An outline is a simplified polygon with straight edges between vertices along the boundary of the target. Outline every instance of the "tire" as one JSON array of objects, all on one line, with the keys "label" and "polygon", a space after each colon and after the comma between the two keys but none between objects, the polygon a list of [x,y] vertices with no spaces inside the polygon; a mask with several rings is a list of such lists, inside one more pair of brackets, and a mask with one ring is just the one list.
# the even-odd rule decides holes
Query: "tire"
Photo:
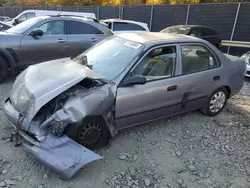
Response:
[{"label": "tire", "polygon": [[227,102],[228,98],[228,92],[226,88],[222,87],[213,92],[207,100],[206,104],[204,106],[201,110],[205,115],[210,116],[215,116],[219,114],[224,108]]},{"label": "tire", "polygon": [[87,118],[82,121],[78,126],[74,136],[75,139],[74,140],[80,144],[91,150],[100,149],[108,145],[111,137],[110,133],[103,119],[102,118],[94,117],[92,118]]},{"label": "tire", "polygon": [[8,74],[8,66],[6,61],[1,57],[0,58],[0,83],[2,83],[6,78]]}]

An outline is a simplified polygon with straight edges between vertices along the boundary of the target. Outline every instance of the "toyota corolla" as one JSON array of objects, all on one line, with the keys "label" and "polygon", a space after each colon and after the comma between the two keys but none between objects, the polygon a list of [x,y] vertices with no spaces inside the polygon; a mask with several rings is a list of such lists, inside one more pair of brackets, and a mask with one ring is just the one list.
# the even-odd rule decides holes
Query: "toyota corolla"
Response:
[{"label": "toyota corolla", "polygon": [[102,147],[122,129],[158,119],[197,109],[201,110],[205,115],[214,116],[222,111],[228,99],[240,91],[243,83],[246,66],[243,59],[223,54],[215,47],[204,40],[188,36],[175,34],[137,32],[139,33],[125,33],[110,37],[99,43],[73,59],[68,58],[55,60],[30,66],[18,76],[13,86],[10,96],[5,102],[4,110],[10,122],[14,127],[17,140],[21,139],[24,149],[45,165],[58,173],[63,178],[68,180],[81,168],[86,164],[103,157],[89,150]]}]

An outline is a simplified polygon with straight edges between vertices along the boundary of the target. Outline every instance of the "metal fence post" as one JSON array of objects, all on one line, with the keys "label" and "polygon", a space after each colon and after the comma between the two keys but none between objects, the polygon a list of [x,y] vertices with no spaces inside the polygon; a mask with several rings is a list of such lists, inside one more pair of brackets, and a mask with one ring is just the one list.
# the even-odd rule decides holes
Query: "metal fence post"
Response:
[{"label": "metal fence post", "polygon": [[[240,9],[241,3],[239,3],[238,6],[235,18],[234,24],[232,29],[231,38],[230,36],[230,41],[232,41],[234,34],[237,22],[238,18],[238,16]],[[229,45],[227,52],[228,55],[230,51],[230,47]]]},{"label": "metal fence post", "polygon": [[6,16],[5,13],[5,7],[3,7],[3,12],[4,16]]},{"label": "metal fence post", "polygon": [[97,6],[97,19],[100,20],[100,6]]},{"label": "metal fence post", "polygon": [[124,6],[121,6],[120,19],[123,19],[123,12]]},{"label": "metal fence post", "polygon": [[152,5],[151,8],[150,21],[150,26],[149,24],[150,30],[151,32],[152,29],[152,25],[153,17],[154,9],[154,5]]},{"label": "metal fence post", "polygon": [[80,12],[80,6],[77,6],[77,12]]},{"label": "metal fence post", "polygon": [[188,6],[186,18],[185,25],[189,24],[188,23],[189,16],[190,8],[191,5],[189,4]]}]

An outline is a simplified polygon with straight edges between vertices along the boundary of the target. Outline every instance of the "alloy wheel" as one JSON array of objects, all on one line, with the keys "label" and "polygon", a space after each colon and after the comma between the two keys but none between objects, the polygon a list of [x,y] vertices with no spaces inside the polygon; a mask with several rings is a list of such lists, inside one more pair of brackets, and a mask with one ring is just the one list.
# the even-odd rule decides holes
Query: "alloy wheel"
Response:
[{"label": "alloy wheel", "polygon": [[224,106],[226,101],[226,96],[224,92],[220,91],[216,93],[215,93],[211,99],[209,104],[209,108],[211,112],[216,113],[221,110]]}]

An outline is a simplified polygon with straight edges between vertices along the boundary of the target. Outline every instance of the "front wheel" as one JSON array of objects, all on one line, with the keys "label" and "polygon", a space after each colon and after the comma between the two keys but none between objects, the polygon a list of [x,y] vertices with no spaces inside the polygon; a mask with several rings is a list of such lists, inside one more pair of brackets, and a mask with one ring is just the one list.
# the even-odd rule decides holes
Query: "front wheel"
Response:
[{"label": "front wheel", "polygon": [[214,91],[208,99],[205,105],[201,110],[205,115],[210,116],[214,116],[218,114],[222,111],[226,104],[228,97],[228,93],[226,89],[227,88],[222,87]]},{"label": "front wheel", "polygon": [[94,118],[88,118],[82,121],[80,126],[78,128],[76,135],[75,134],[76,139],[75,140],[80,144],[88,148],[89,149],[100,149],[104,147],[109,144],[110,138],[111,138],[110,133],[105,123],[102,119],[97,117],[92,117]]}]

